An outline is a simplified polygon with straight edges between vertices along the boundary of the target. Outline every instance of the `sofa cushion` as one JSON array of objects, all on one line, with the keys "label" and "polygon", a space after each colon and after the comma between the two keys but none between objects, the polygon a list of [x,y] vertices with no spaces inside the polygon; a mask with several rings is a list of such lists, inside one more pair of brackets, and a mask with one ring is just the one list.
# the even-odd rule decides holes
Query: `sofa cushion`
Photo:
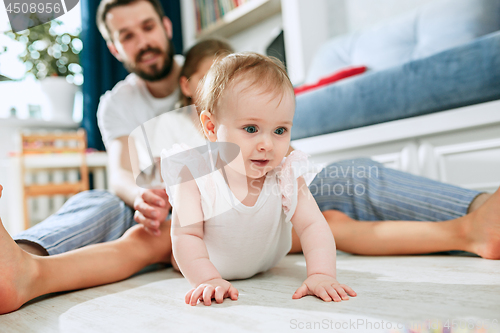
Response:
[{"label": "sofa cushion", "polygon": [[414,11],[367,30],[335,38],[325,43],[315,55],[308,72],[306,83],[311,83],[326,75],[334,72],[341,68],[358,65],[366,65],[372,70],[381,70],[402,64],[412,60],[420,59],[442,51],[471,41],[476,38],[495,31],[500,30],[500,0],[440,0],[429,3]]},{"label": "sofa cushion", "polygon": [[437,54],[379,71],[370,71],[365,74],[299,95],[296,99],[296,110],[291,139],[296,139],[328,133],[441,111],[493,100],[500,99],[500,31],[477,39],[465,45],[450,49]]}]

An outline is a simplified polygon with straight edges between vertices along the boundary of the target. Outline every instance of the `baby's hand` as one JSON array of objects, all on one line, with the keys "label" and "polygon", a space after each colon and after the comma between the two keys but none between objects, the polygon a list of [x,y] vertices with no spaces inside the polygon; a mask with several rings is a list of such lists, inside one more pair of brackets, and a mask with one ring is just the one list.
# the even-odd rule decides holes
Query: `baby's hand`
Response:
[{"label": "baby's hand", "polygon": [[198,300],[203,301],[206,306],[211,305],[211,299],[214,297],[217,303],[222,303],[224,298],[230,298],[233,300],[238,300],[238,290],[232,286],[232,284],[227,281],[223,279],[214,279],[205,282],[201,284],[196,288],[191,289],[185,296],[185,303],[194,306],[197,304]]},{"label": "baby's hand", "polygon": [[328,275],[320,274],[313,274],[304,281],[301,287],[297,289],[292,298],[294,299],[298,299],[308,295],[315,295],[323,300],[327,302],[331,301],[332,299],[336,302],[349,299],[348,294],[353,297],[357,294],[349,287],[347,285],[341,284],[334,278]]}]

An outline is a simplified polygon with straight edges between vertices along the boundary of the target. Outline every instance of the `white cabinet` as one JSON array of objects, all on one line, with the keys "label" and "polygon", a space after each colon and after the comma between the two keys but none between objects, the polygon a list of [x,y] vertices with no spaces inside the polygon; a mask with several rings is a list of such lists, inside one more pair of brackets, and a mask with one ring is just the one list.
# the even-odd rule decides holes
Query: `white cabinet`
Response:
[{"label": "white cabinet", "polygon": [[420,172],[418,164],[418,147],[416,142],[411,141],[407,144],[400,150],[393,153],[382,154],[372,155],[374,154],[369,154],[372,159],[383,164],[387,167],[411,173],[416,175],[420,175]]},{"label": "white cabinet", "polygon": [[327,163],[357,157],[369,157],[389,167],[433,179],[467,188],[483,191],[495,191],[500,185],[500,100],[437,113],[405,119],[324,135],[293,141],[292,146],[310,154],[313,160],[319,163]]},{"label": "white cabinet", "polygon": [[493,191],[500,186],[500,124],[493,124],[476,128],[468,129],[443,135],[430,136],[422,139],[419,151],[419,161],[422,174],[428,177],[467,188],[483,191]]}]

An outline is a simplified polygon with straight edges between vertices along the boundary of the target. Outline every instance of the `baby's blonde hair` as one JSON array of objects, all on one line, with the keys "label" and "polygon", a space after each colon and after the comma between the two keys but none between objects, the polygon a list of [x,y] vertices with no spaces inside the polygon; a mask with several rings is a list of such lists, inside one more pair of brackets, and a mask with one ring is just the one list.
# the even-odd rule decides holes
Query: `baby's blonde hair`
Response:
[{"label": "baby's blonde hair", "polygon": [[293,87],[284,67],[278,59],[251,52],[231,54],[215,62],[198,86],[197,96],[199,96],[198,105],[198,112],[206,110],[215,115],[220,100],[227,89],[233,85],[243,81],[248,84],[244,89],[256,86],[263,92],[280,92],[282,96],[287,90],[294,96]]}]

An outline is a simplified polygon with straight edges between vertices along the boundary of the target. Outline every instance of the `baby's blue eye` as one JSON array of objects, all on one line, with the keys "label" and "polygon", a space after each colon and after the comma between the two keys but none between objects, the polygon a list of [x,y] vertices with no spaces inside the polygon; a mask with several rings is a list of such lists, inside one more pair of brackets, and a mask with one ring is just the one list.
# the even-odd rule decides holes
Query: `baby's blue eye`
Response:
[{"label": "baby's blue eye", "polygon": [[279,128],[275,130],[275,133],[279,135],[281,135],[285,133],[286,129],[284,128]]},{"label": "baby's blue eye", "polygon": [[244,128],[248,133],[255,133],[257,130],[255,126],[248,126]]}]

